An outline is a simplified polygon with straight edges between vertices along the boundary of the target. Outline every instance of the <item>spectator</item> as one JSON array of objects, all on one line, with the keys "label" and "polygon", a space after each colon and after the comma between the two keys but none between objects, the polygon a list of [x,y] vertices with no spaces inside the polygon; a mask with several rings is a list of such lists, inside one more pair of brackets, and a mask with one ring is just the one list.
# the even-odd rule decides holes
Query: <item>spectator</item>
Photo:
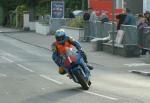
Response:
[{"label": "spectator", "polygon": [[91,15],[87,17],[90,17],[87,19],[89,19],[87,23],[86,21],[85,29],[86,41],[92,40],[91,39],[95,36],[96,36],[97,31],[95,30],[97,30],[96,27],[96,23],[97,17],[95,11],[94,12],[92,8],[88,8],[88,13]]},{"label": "spectator", "polygon": [[90,13],[86,10],[83,15],[83,18],[85,21],[89,21],[90,17]]},{"label": "spectator", "polygon": [[73,14],[73,10],[70,10],[69,14],[69,18],[75,18],[75,15]]},{"label": "spectator", "polygon": [[92,8],[87,9],[89,10],[90,16],[89,21],[92,22],[96,22],[97,18],[95,11],[94,12]]},{"label": "spectator", "polygon": [[105,22],[109,22],[109,19],[106,13],[104,12],[100,14],[102,15],[99,16],[99,20],[103,23]]},{"label": "spectator", "polygon": [[150,12],[148,11],[146,11],[144,15],[146,19],[146,23],[147,23],[149,27],[150,25]]},{"label": "spectator", "polygon": [[126,16],[126,14],[124,13],[122,13],[118,15],[117,14],[116,19],[118,19],[117,30],[120,30],[121,25],[124,23]]},{"label": "spectator", "polygon": [[126,15],[125,20],[123,24],[128,25],[136,25],[136,19],[133,15],[129,9],[126,9]]},{"label": "spectator", "polygon": [[140,47],[142,51],[142,55],[146,54],[146,51],[143,49],[144,45],[144,37],[143,32],[144,34],[144,28],[148,26],[146,23],[146,19],[145,19],[144,15],[140,14],[139,13],[138,18],[137,30],[138,32],[138,43],[139,49]]}]

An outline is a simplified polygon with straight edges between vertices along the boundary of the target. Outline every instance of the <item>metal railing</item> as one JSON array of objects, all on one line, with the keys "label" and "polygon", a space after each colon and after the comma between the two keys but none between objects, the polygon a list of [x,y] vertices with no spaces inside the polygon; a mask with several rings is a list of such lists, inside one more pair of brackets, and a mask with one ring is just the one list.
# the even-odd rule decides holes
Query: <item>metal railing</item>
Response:
[{"label": "metal railing", "polygon": [[[111,22],[107,22],[103,23],[101,21],[97,21],[95,22],[85,22],[84,31],[84,33],[81,33],[80,37],[84,40],[88,41],[94,38],[103,38],[109,36],[109,32],[113,31],[112,30],[112,24]],[[137,44],[138,46],[138,33],[137,26],[129,25],[123,25],[122,24],[121,29],[125,31],[124,38],[123,36],[122,44]],[[50,22],[50,29],[55,31],[56,30],[62,26],[67,24],[70,19],[51,19]],[[141,34],[144,35],[144,41],[143,45],[144,43],[144,48],[146,48],[150,49],[150,27],[146,27],[143,33]],[[115,26],[115,31],[116,29],[116,24]]]},{"label": "metal railing", "polygon": [[112,27],[112,23],[109,22],[103,23],[101,21],[97,21],[95,22],[88,22],[84,23],[86,24],[84,28],[85,30],[84,38],[86,39],[86,38],[90,39],[97,38],[101,38],[105,37],[109,35],[108,32],[111,31]]},{"label": "metal railing", "polygon": [[143,41],[144,47],[145,49],[149,49],[150,51],[150,27],[146,27],[143,33],[143,39],[144,43]]},{"label": "metal railing", "polygon": [[124,37],[123,40],[123,44],[137,44],[138,38],[137,30],[137,26],[129,25],[123,25],[122,24],[121,29],[125,31]]},{"label": "metal railing", "polygon": [[[84,28],[85,30],[84,37],[87,41],[87,37],[89,41],[90,40],[94,38],[103,38],[108,36],[110,31],[112,31],[112,23],[110,22],[101,23],[100,21],[95,21],[97,22],[89,23],[91,22],[86,22],[85,28]],[[125,31],[124,38],[123,36],[122,44],[131,44],[131,45],[133,44],[138,45],[138,33],[137,26],[135,25],[123,25],[122,24],[121,29]],[[144,48],[149,49],[150,49],[150,27],[146,27],[142,34],[140,35],[144,35],[143,37],[144,41],[143,39],[144,43],[142,44],[144,44]]]}]

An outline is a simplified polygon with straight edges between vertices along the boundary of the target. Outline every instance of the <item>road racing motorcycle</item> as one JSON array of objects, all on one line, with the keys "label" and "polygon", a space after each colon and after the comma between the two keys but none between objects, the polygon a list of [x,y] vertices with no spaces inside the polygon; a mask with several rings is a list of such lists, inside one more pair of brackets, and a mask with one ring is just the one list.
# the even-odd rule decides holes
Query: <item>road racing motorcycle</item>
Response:
[{"label": "road racing motorcycle", "polygon": [[76,83],[80,84],[82,88],[82,89],[87,90],[88,90],[91,84],[90,77],[91,76],[90,71],[86,63],[85,63],[81,54],[80,51],[78,51],[71,47],[70,48],[66,47],[65,49],[65,53],[60,56],[62,60],[62,65],[65,70],[68,74],[68,75],[70,78],[71,79]]}]

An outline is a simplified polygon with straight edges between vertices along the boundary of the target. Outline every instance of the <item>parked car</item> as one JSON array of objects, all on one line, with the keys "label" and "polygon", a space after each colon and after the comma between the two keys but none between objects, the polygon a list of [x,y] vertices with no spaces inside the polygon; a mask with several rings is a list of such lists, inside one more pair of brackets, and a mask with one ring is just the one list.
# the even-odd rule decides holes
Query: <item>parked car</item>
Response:
[{"label": "parked car", "polygon": [[83,16],[83,11],[81,10],[75,10],[74,12],[73,10],[73,14],[76,16],[74,17]]}]

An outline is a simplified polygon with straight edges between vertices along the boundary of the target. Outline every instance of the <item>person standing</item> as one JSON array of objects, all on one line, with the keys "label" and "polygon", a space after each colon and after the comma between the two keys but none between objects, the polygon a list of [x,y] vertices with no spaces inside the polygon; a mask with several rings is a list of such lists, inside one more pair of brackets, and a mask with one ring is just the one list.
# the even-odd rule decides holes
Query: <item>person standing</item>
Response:
[{"label": "person standing", "polygon": [[83,15],[83,20],[85,21],[89,21],[90,17],[90,12],[89,14],[88,10],[85,10],[84,14]]},{"label": "person standing", "polygon": [[89,20],[90,30],[89,29],[90,33],[89,31],[90,35],[90,37],[89,35],[90,39],[91,39],[97,35],[96,32],[97,34],[96,23],[97,17],[95,11],[91,8],[87,9],[89,10],[90,16]]},{"label": "person standing", "polygon": [[137,30],[138,36],[138,45],[142,52],[141,53],[142,55],[146,54],[146,51],[142,48],[144,48],[144,38],[145,40],[144,33],[144,28],[148,26],[146,22],[146,17],[145,19],[144,15],[140,14],[139,13],[138,18]]},{"label": "person standing", "polygon": [[104,12],[100,14],[102,15],[99,16],[99,20],[103,23],[105,22],[109,22],[109,20],[108,15]]},{"label": "person standing", "polygon": [[146,11],[144,15],[146,19],[146,23],[147,23],[149,27],[150,25],[150,12],[148,11]]},{"label": "person standing", "polygon": [[127,8],[126,11],[126,15],[125,20],[123,24],[128,25],[136,25],[136,19],[133,14],[132,14],[130,9]]},{"label": "person standing", "polygon": [[121,25],[124,23],[126,16],[126,14],[124,13],[122,13],[116,16],[117,21],[118,19],[117,30],[120,30]]},{"label": "person standing", "polygon": [[94,12],[92,8],[87,9],[89,10],[90,15],[89,22],[96,22],[97,18],[95,11]]},{"label": "person standing", "polygon": [[69,13],[69,18],[72,18],[70,19],[75,18],[75,14],[74,16],[72,8]]}]

